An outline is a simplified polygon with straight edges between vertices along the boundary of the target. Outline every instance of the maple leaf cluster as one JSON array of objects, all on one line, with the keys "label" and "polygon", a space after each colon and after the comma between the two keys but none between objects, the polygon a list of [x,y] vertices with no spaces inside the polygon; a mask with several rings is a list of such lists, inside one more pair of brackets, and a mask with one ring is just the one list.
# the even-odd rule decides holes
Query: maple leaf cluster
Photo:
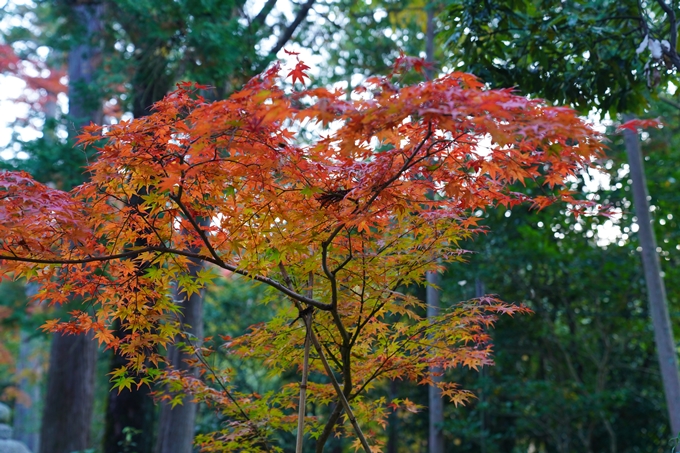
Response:
[{"label": "maple leaf cluster", "polygon": [[[570,109],[553,107],[513,94],[511,90],[489,90],[473,76],[459,72],[413,86],[400,86],[387,77],[372,77],[351,101],[340,90],[306,89],[289,94],[280,85],[277,65],[226,100],[209,103],[197,94],[198,87],[184,83],[156,105],[153,115],[104,128],[92,124],[78,139],[82,146],[97,146],[98,158],[88,169],[90,180],[67,194],[44,186],[22,173],[0,173],[0,276],[35,280],[43,286],[36,299],[54,304],[79,297],[95,310],[74,312],[70,322],[48,324],[49,329],[73,332],[92,329],[98,339],[129,359],[127,371],[152,373],[163,359],[154,346],[166,346],[180,333],[171,287],[189,295],[201,290],[212,277],[207,269],[190,278],[189,268],[199,262],[230,271],[270,286],[291,301],[290,308],[223,346],[235,354],[280,371],[300,367],[305,332],[290,324],[297,310],[314,309],[312,328],[322,348],[311,360],[311,370],[327,374],[321,351],[342,380],[342,393],[353,404],[359,421],[378,430],[384,425],[387,401],[361,397],[382,379],[407,379],[431,385],[428,368],[480,367],[491,362],[488,329],[498,313],[527,312],[489,297],[469,302],[429,320],[423,318],[424,305],[401,289],[424,281],[424,274],[465,256],[458,243],[483,230],[477,212],[496,206],[511,207],[525,202],[538,208],[563,199],[579,210],[589,205],[565,189],[567,179],[601,155],[600,137]],[[220,433],[199,439],[207,452],[248,444],[256,451],[273,431],[294,426],[291,391],[262,396],[243,393],[229,385],[229,373],[206,372],[201,379],[168,371],[161,378],[228,413],[233,422]],[[338,399],[337,391],[329,384],[309,383],[310,401],[326,406]],[[450,384],[439,383],[444,393],[458,405],[472,395]],[[313,419],[308,429],[323,439],[329,422]],[[538,187],[537,196],[513,190],[516,184],[530,181]],[[301,81],[307,66],[299,62],[289,76]],[[126,334],[121,339],[112,335],[112,325],[119,322]],[[132,385],[122,369],[117,382]],[[217,390],[208,378],[222,382]]]}]

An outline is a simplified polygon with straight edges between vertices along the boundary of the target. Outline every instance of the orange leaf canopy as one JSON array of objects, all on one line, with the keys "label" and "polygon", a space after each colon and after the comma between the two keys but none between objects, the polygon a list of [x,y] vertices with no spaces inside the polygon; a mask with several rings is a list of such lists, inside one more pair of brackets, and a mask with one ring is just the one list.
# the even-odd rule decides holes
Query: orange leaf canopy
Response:
[{"label": "orange leaf canopy", "polygon": [[[153,343],[166,344],[176,332],[169,320],[177,307],[166,291],[170,282],[179,281],[180,291],[195,292],[205,283],[206,275],[192,281],[184,276],[192,260],[210,263],[271,285],[299,303],[323,310],[337,309],[349,331],[388,310],[400,312],[398,286],[421,282],[426,271],[460,258],[459,241],[480,230],[477,211],[498,205],[510,206],[527,202],[542,206],[572,195],[561,191],[567,179],[600,155],[599,136],[569,109],[549,107],[506,90],[489,90],[469,74],[453,73],[433,81],[402,87],[385,78],[373,78],[348,101],[342,92],[316,89],[287,93],[278,84],[278,67],[272,68],[225,101],[207,103],[186,83],[155,105],[154,115],[111,126],[86,128],[79,143],[99,148],[88,182],[66,194],[34,182],[27,174],[0,173],[0,275],[28,276],[43,283],[41,298],[59,302],[76,295],[94,303],[94,323],[75,316],[69,328],[95,328],[104,342],[115,342],[106,330],[116,318],[128,328],[131,336],[115,346],[134,357]],[[512,191],[513,184],[533,180],[543,189],[539,198]],[[310,272],[314,277],[314,289],[308,288]]]}]

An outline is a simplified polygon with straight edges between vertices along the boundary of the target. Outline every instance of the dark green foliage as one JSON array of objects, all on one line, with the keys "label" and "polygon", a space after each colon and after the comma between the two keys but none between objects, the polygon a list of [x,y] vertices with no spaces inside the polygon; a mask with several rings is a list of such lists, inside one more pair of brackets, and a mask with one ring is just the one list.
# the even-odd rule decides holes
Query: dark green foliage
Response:
[{"label": "dark green foliage", "polygon": [[[637,243],[629,238],[633,217],[625,212],[620,221],[623,235],[605,247],[598,230],[607,220],[603,218],[581,218],[578,222],[552,207],[540,212],[513,211],[508,217],[504,210],[488,212],[486,223],[492,232],[473,241],[469,264],[454,266],[445,280],[444,296],[451,301],[474,296],[474,279],[483,280],[487,292],[499,294],[503,299],[526,304],[534,311],[533,315],[501,320],[494,331],[495,366],[486,370],[481,378],[466,373],[460,375],[465,386],[477,389],[478,402],[463,409],[450,408],[446,431],[450,441],[461,440],[461,451],[479,451],[483,443],[487,453],[525,451],[533,444],[539,451],[558,452],[587,451],[646,452],[666,444],[671,437],[666,424],[664,399],[654,351],[653,334],[648,319],[643,276],[635,250]],[[601,189],[592,195],[624,208],[628,187],[627,176],[623,170],[620,178],[614,177],[609,190]],[[669,298],[677,311],[678,292],[676,288],[669,288]],[[680,214],[676,205],[659,214],[675,216]],[[652,196],[674,196],[673,191],[655,190]],[[669,252],[669,259],[676,259],[678,251]]]},{"label": "dark green foliage", "polygon": [[[455,434],[477,444],[487,452],[525,450],[532,445],[540,451],[663,451],[673,434],[667,431],[665,403],[654,351],[653,332],[648,319],[644,280],[638,256],[627,164],[623,164],[622,136],[612,135],[610,162],[603,162],[612,176],[611,188],[590,193],[591,199],[620,208],[619,235],[606,248],[596,232],[608,222],[603,218],[582,219],[578,225],[553,208],[539,213],[514,212],[508,217],[489,212],[488,221],[493,233],[474,245],[477,254],[471,258],[471,266],[455,268],[458,280],[482,278],[489,292],[499,293],[503,299],[526,303],[536,312],[533,316],[500,323],[495,334],[497,364],[479,384],[483,399],[466,416],[486,421],[470,433],[452,425]],[[602,113],[642,112],[646,108],[663,115],[667,124],[676,124],[677,114],[655,100],[659,89],[675,78],[670,52],[655,59],[641,43],[646,35],[658,40],[669,39],[669,19],[657,2],[608,1],[494,0],[481,3],[464,0],[450,0],[444,21],[448,48],[461,69],[471,71],[494,86],[516,87],[519,92],[572,106],[585,113],[595,108]],[[678,256],[675,224],[678,214],[675,139],[675,129],[667,126],[642,146],[648,154],[647,174],[656,231],[667,282],[675,281]],[[671,285],[667,286],[671,315],[677,316],[679,292]]]},{"label": "dark green foliage", "polygon": [[[656,85],[658,81],[651,80],[668,72],[661,61],[652,61],[647,50],[637,55],[636,50],[645,36],[641,19],[643,14],[637,1],[623,0],[582,0],[565,2],[557,0],[492,0],[481,2],[470,0],[449,0],[449,6],[442,18],[448,49],[462,65],[462,69],[473,73],[495,87],[514,87],[520,92],[545,98],[559,104],[571,104],[585,113],[593,108],[607,112],[639,112],[646,105],[647,85]],[[662,17],[661,11],[657,11],[657,19]]]},{"label": "dark green foliage", "polygon": [[[507,219],[500,212],[489,215],[493,233],[476,244],[470,265],[453,268],[457,279],[483,279],[488,292],[501,294],[504,299],[527,304],[535,314],[499,322],[494,334],[496,362],[477,382],[466,380],[469,387],[478,387],[479,402],[453,418],[448,428],[449,435],[464,438],[463,445],[478,444],[475,448],[460,451],[477,451],[483,435],[487,452],[526,450],[530,444],[555,452],[588,451],[649,451],[646,446],[662,444],[670,435],[666,430],[660,381],[656,371],[652,332],[647,319],[646,303],[642,296],[644,284],[632,243],[624,246],[610,245],[606,250],[596,247],[579,233],[572,232],[573,225],[560,221],[560,213],[546,211],[540,214],[515,212]],[[450,292],[471,296],[468,283],[456,290],[449,280]],[[462,420],[480,420],[480,425],[461,424]],[[557,232],[567,232],[564,239],[555,238]]]}]

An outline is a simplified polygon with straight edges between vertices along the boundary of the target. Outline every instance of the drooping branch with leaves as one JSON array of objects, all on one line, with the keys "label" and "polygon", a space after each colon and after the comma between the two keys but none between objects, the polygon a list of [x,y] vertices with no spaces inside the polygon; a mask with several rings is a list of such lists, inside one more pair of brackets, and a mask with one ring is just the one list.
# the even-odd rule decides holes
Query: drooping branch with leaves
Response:
[{"label": "drooping branch with leaves", "polygon": [[[445,370],[460,366],[478,368],[491,363],[488,329],[497,314],[527,311],[491,297],[466,302],[428,321],[421,302],[402,290],[409,285],[422,284],[426,273],[465,256],[457,243],[483,231],[478,212],[492,206],[528,203],[538,208],[557,201],[568,201],[577,215],[590,207],[567,190],[567,179],[600,155],[599,136],[567,108],[550,107],[503,90],[488,90],[472,75],[457,72],[429,82],[403,87],[399,75],[409,67],[422,68],[423,61],[401,56],[391,76],[370,78],[349,101],[344,93],[320,88],[296,91],[282,88],[277,64],[226,100],[208,103],[197,93],[205,87],[184,83],[155,106],[153,115],[112,126],[88,126],[80,139],[80,145],[97,147],[99,157],[88,169],[90,180],[67,194],[40,184],[23,172],[0,172],[0,276],[38,281],[42,288],[35,299],[53,304],[79,297],[84,305],[68,322],[49,321],[44,328],[68,332],[93,331],[98,340],[128,358],[128,366],[113,374],[116,387],[149,384],[157,378],[217,407],[229,420],[222,431],[198,439],[205,451],[276,450],[269,439],[276,430],[293,430],[298,423],[295,388],[286,385],[277,394],[248,394],[230,384],[228,370],[209,370],[200,378],[166,369],[156,346],[167,346],[180,332],[171,284],[189,295],[199,291],[215,276],[209,266],[190,278],[189,267],[199,261],[261,282],[291,301],[289,307],[241,337],[223,340],[229,353],[262,362],[274,372],[305,367],[309,371],[305,397],[317,407],[329,406],[328,417],[307,417],[307,432],[317,439],[318,452],[332,433],[353,435],[357,446],[379,445],[378,430],[386,424],[388,400],[371,398],[371,391],[382,379],[405,379],[432,385],[429,367]],[[472,394],[446,381],[436,383],[455,404],[464,403]],[[533,195],[511,191],[517,182],[533,184]],[[127,333],[122,339],[111,334],[115,322]],[[345,431],[341,423],[343,412],[355,430]],[[289,75],[300,81],[302,62]]]}]

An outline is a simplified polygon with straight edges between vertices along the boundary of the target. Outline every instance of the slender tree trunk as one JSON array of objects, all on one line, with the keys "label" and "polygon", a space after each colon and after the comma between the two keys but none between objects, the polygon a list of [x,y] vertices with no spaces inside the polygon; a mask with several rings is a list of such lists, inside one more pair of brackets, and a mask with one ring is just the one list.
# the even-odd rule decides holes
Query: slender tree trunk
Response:
[{"label": "slender tree trunk", "polygon": [[[429,1],[426,7],[426,62],[433,64],[434,62],[434,38],[435,34],[434,17],[434,7],[435,9],[434,1]],[[434,69],[432,66],[425,69],[426,75],[431,81],[434,77]]]},{"label": "slender tree trunk", "polygon": [[680,432],[680,376],[678,372],[678,362],[668,308],[665,288],[650,214],[648,192],[643,167],[643,162],[638,134],[625,129],[624,137],[630,168],[633,190],[633,200],[639,228],[638,235],[642,252],[641,252],[649,303],[649,308],[654,330],[655,340],[671,427],[673,437]]},{"label": "slender tree trunk", "polygon": [[[436,385],[429,386],[429,425],[428,448],[429,453],[443,453],[444,449],[444,444],[442,431],[442,427],[444,419],[443,414],[443,401],[441,391]],[[439,286],[440,280],[438,272],[427,272],[427,279],[428,285],[426,291],[427,317],[432,318],[438,315],[440,302],[438,289],[430,285]],[[434,63],[434,2],[429,2],[426,7],[426,15],[427,19],[426,28],[426,59],[428,63]],[[438,367],[433,367],[430,371],[432,380],[435,384],[442,381],[441,369]],[[426,75],[431,81],[434,77],[434,67],[426,68]]]},{"label": "slender tree trunk", "polygon": [[[144,385],[138,387],[134,386],[118,391],[109,392],[106,406],[104,437],[103,441],[104,453],[127,453],[128,451],[136,453],[152,453],[154,445],[154,433],[157,411],[148,386]],[[111,357],[110,367],[111,371],[127,366],[127,358],[115,353]],[[146,191],[133,195],[128,203],[132,206],[139,206]],[[114,334],[117,338],[124,338],[128,332],[123,329],[120,322],[116,322]],[[145,245],[144,239],[138,239],[133,246],[140,247]],[[143,269],[145,264],[139,264],[139,270]]]},{"label": "slender tree trunk", "polygon": [[[428,449],[429,453],[444,453],[444,448],[442,425],[444,420],[443,413],[443,401],[440,389],[434,385],[429,387],[429,434]],[[427,314],[428,318],[432,318],[439,314],[439,290],[429,285],[426,290]],[[431,372],[431,376],[434,383],[442,381],[441,369],[438,367],[432,367]],[[427,275],[428,284],[439,285],[439,274],[435,272],[429,272]]]},{"label": "slender tree trunk", "polygon": [[[161,403],[160,408],[158,435],[155,449],[155,453],[192,453],[195,419],[197,408],[197,404],[191,401],[191,396],[184,398],[183,403],[172,408],[168,403]],[[203,299],[203,292],[188,297],[175,293],[175,298],[182,301],[183,309],[180,316],[183,330],[193,339],[195,347],[202,341],[203,335],[202,303]],[[172,345],[168,347],[168,362],[174,369],[191,373],[197,376],[197,370],[190,367],[186,360],[193,357]],[[194,275],[202,268],[201,264],[193,263],[190,272]],[[185,341],[183,338],[177,341]]]},{"label": "slender tree trunk", "polygon": [[[480,432],[480,453],[487,453],[485,436],[486,424],[486,416],[484,408],[485,400],[484,385],[485,371],[484,367],[481,367],[480,372],[480,379],[483,383],[480,387],[479,394]],[[479,298],[484,296],[485,290],[483,281],[478,276],[475,280],[475,297]]]},{"label": "slender tree trunk", "polygon": [[[305,324],[305,329],[306,333],[304,343],[304,348],[303,367],[300,388],[300,393],[298,411],[298,421],[295,453],[303,453],[304,439],[304,427],[306,412],[306,401],[309,367],[310,333],[312,326],[312,314],[308,313],[303,316],[303,320]],[[313,297],[313,294],[311,294],[307,297]],[[310,291],[308,292],[313,293],[310,289]]]},{"label": "slender tree trunk", "polygon": [[31,400],[27,405],[17,401],[14,410],[13,422],[14,432],[14,439],[22,442],[32,451],[38,451],[39,445],[41,397],[41,382],[44,369],[44,364],[40,356],[45,345],[42,336],[36,336],[27,330],[22,328],[20,335],[19,355],[16,365],[16,372],[19,379],[17,385],[19,390]]},{"label": "slender tree trunk", "polygon": [[[44,406],[40,436],[40,453],[68,453],[85,450],[90,447],[90,429],[94,399],[94,377],[97,347],[91,335],[69,335],[55,334],[52,341],[47,381],[47,390]],[[72,119],[74,127],[73,132],[91,121],[100,122],[102,117],[101,107],[89,94],[89,88],[102,51],[94,41],[101,30],[101,18],[102,6],[94,3],[83,2],[73,5],[73,17],[85,35],[70,49],[68,61],[69,85],[69,115]]]},{"label": "slender tree trunk", "polygon": [[102,5],[95,1],[81,1],[73,6],[73,16],[79,22],[78,26],[86,33],[70,50],[68,58],[69,92],[69,115],[71,119],[73,128],[68,131],[71,135],[78,135],[81,127],[93,122],[101,124],[103,120],[103,112],[100,99],[97,95],[97,90],[93,90],[91,85],[94,80],[94,76],[101,59],[101,48],[95,41],[102,29],[102,15],[103,9]]},{"label": "slender tree trunk", "polygon": [[[119,453],[128,451],[138,453],[151,453],[153,449],[153,438],[156,409],[148,386],[144,385],[138,388],[134,386],[129,390],[113,391],[109,392],[108,396],[105,419],[105,427],[103,445],[104,453]],[[110,364],[110,370],[126,366],[127,360],[114,352]],[[121,337],[123,333],[118,325],[115,334]]]}]

